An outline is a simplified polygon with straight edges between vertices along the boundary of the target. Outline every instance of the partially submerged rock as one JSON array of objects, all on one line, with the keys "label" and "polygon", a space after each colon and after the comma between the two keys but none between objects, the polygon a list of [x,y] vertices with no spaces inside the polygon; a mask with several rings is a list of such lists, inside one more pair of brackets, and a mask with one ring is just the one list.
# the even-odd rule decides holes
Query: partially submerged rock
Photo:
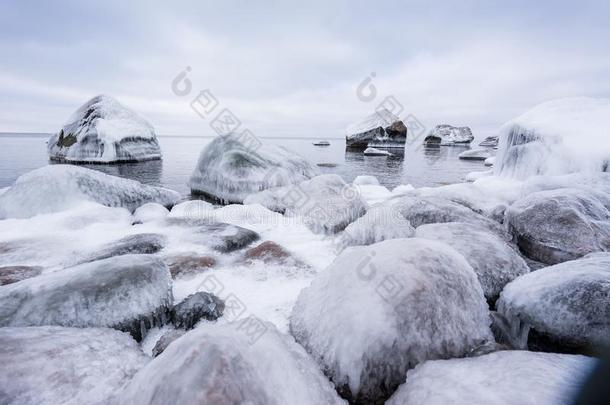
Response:
[{"label": "partially submerged rock", "polygon": [[365,149],[368,147],[388,147],[403,148],[406,142],[407,128],[399,118],[386,109],[380,109],[360,122],[354,124],[347,128],[346,141],[346,147],[350,148]]},{"label": "partially submerged rock", "polygon": [[498,147],[499,141],[499,136],[487,136],[483,141],[479,143],[479,146],[486,147],[494,147],[494,148]]},{"label": "partially submerged rock", "polygon": [[198,292],[190,295],[172,308],[171,313],[171,318],[172,322],[177,328],[192,329],[200,320],[204,319],[210,321],[214,321],[222,316],[226,304],[219,298],[213,294],[206,292]]},{"label": "partially submerged rock", "polygon": [[458,155],[459,159],[466,160],[485,160],[490,157],[494,156],[493,151],[488,148],[480,148],[476,149],[466,150]]},{"label": "partially submerged rock", "polygon": [[433,129],[429,133],[424,140],[424,144],[452,145],[466,145],[474,140],[471,129],[468,127],[456,127],[444,124],[442,125],[438,125]]},{"label": "partially submerged rock", "polygon": [[36,276],[41,273],[43,268],[39,266],[4,266],[0,268],[0,285],[10,284]]}]

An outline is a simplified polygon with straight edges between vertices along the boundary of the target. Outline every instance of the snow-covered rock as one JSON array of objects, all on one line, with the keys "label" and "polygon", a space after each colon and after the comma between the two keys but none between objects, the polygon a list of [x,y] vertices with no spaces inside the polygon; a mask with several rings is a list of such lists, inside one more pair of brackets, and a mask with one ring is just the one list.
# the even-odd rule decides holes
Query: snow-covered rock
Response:
[{"label": "snow-covered rock", "polygon": [[317,167],[299,155],[281,146],[260,143],[250,144],[247,138],[235,133],[216,137],[201,153],[196,167],[189,181],[189,185],[193,194],[202,194],[213,198],[223,203],[242,203],[247,195],[271,188],[292,185],[313,177],[319,173]]},{"label": "snow-covered rock", "polygon": [[428,361],[408,372],[406,381],[390,399],[387,405],[406,405],[415,404],[438,405],[570,405],[582,384],[595,365],[595,359],[583,356],[549,353],[539,353],[524,351],[500,351],[472,358]]},{"label": "snow-covered rock", "polygon": [[146,203],[135,210],[134,214],[134,221],[138,223],[144,223],[162,220],[169,214],[169,210],[161,204],[155,203]]},{"label": "snow-covered rock", "polygon": [[200,291],[187,297],[179,303],[174,306],[171,311],[171,319],[173,324],[178,328],[190,329],[194,327],[196,323],[203,319],[213,321],[222,316],[225,307],[225,303],[215,295],[207,292]]},{"label": "snow-covered rock", "polygon": [[110,242],[102,246],[94,252],[84,256],[84,257],[79,263],[91,262],[128,254],[153,254],[162,250],[166,243],[166,237],[160,234],[148,233],[141,233],[127,236],[115,241]]},{"label": "snow-covered rock", "polygon": [[399,118],[386,109],[380,109],[359,122],[348,127],[346,131],[346,146],[349,148],[355,148],[364,149],[368,147],[390,147],[403,148],[406,142],[407,128]]},{"label": "snow-covered rock", "polygon": [[570,261],[544,268],[522,276],[508,284],[502,292],[498,304],[498,311],[505,316],[512,330],[531,329],[529,333],[529,348],[555,351],[607,345],[610,339],[610,253],[596,253],[581,259]]},{"label": "snow-covered rock", "polygon": [[493,174],[493,170],[488,170],[486,171],[477,171],[468,173],[465,177],[466,182],[473,182],[482,178],[492,176]]},{"label": "snow-covered rock", "polygon": [[8,327],[0,328],[0,357],[2,365],[0,369],[0,402],[7,404],[35,405],[40,404],[59,404],[74,405],[103,403],[150,360],[129,335],[115,330],[103,328],[68,328],[52,326],[40,327]]},{"label": "snow-covered rock", "polygon": [[244,404],[260,405],[279,404],[307,405],[314,404],[343,404],[329,382],[303,349],[291,337],[279,333],[275,327],[256,318],[247,318],[228,324],[214,323],[204,324],[175,340],[157,357],[140,370],[128,384],[123,392],[117,394],[116,404],[164,405],[171,403],[191,404],[200,403],[219,405]]},{"label": "snow-covered rock", "polygon": [[366,185],[372,185],[376,186],[380,185],[379,181],[378,180],[375,176],[365,175],[360,175],[355,178],[352,183],[354,185],[359,185],[357,186]]},{"label": "snow-covered rock", "polygon": [[494,156],[493,150],[486,148],[479,148],[477,149],[472,149],[461,152],[458,156],[459,159],[466,160],[485,160],[490,157]]},{"label": "snow-covered rock", "polygon": [[556,175],[577,172],[610,171],[610,103],[610,99],[581,97],[553,100],[540,104],[524,114],[506,123],[502,128],[497,162],[495,166],[495,174],[522,179],[535,175]]},{"label": "snow-covered rock", "polygon": [[414,238],[389,240],[373,245],[348,248],[324,271],[318,274],[309,287],[302,290],[294,307],[290,321],[291,333],[320,364],[343,396],[357,403],[376,403],[388,397],[404,379],[407,370],[426,360],[433,359],[464,356],[493,341],[489,327],[490,319],[482,289],[472,268],[460,254],[445,244],[423,239]]},{"label": "snow-covered rock", "polygon": [[190,200],[174,205],[168,215],[168,218],[178,218],[199,219],[203,220],[208,219],[213,217],[214,206],[208,202],[201,200]]},{"label": "snow-covered rock", "polygon": [[99,163],[130,162],[157,159],[161,159],[161,153],[154,129],[151,124],[113,98],[105,95],[99,95],[88,101],[72,114],[59,132],[51,136],[48,142],[48,151],[50,159],[66,162],[84,162]]},{"label": "snow-covered rock", "polygon": [[456,127],[444,124],[445,125],[438,125],[433,129],[429,133],[424,140],[424,143],[428,144],[451,145],[461,145],[468,144],[474,140],[471,129],[468,127]]},{"label": "snow-covered rock", "polygon": [[344,247],[358,245],[368,245],[390,239],[407,238],[413,236],[415,231],[409,222],[395,208],[386,206],[375,206],[367,210],[366,214],[359,218],[348,226],[342,233],[340,237],[340,245]]},{"label": "snow-covered rock", "polygon": [[368,147],[364,150],[363,154],[366,156],[393,156],[390,152],[372,147]]},{"label": "snow-covered rock", "polygon": [[257,232],[239,226],[207,220],[197,220],[181,218],[170,218],[167,222],[168,226],[187,227],[191,228],[191,232],[184,238],[192,243],[199,245],[203,245],[223,253],[229,253],[244,248],[261,237]]},{"label": "snow-covered rock", "polygon": [[497,157],[493,156],[486,159],[485,158],[484,164],[485,166],[490,167],[494,165],[496,158]]},{"label": "snow-covered rock", "polygon": [[172,279],[166,266],[160,259],[147,255],[124,255],[117,257],[75,266],[0,287],[0,326],[33,326],[52,325],[78,327],[110,327],[129,332],[139,341],[149,327],[163,323],[172,301]]},{"label": "snow-covered rock", "polygon": [[2,266],[0,269],[0,285],[10,284],[30,278],[39,275],[42,271],[43,268],[39,266]]},{"label": "snow-covered rock", "polygon": [[520,276],[529,272],[527,264],[514,249],[509,246],[504,240],[486,228],[471,224],[456,222],[422,225],[415,230],[415,237],[439,241],[447,244],[463,255],[476,273],[486,298],[489,302],[493,303],[507,283]]},{"label": "snow-covered rock", "polygon": [[522,251],[529,257],[538,261],[549,264],[553,264],[577,258],[592,252],[610,250],[610,196],[604,193],[572,188],[560,188],[533,193],[517,201],[506,210],[505,223]]},{"label": "snow-covered rock", "polygon": [[499,142],[499,136],[487,136],[483,141],[479,143],[479,146],[486,147],[492,147],[496,148],[498,146]]},{"label": "snow-covered rock", "polygon": [[112,207],[124,207],[132,211],[147,202],[155,202],[165,206],[170,206],[179,201],[180,197],[179,193],[163,188],[146,185],[136,181],[112,176],[93,170],[78,166],[68,165],[50,165],[32,171],[19,177],[13,185],[4,193],[0,197],[0,218],[28,218],[36,215],[60,211],[72,208],[85,201],[90,201]]}]

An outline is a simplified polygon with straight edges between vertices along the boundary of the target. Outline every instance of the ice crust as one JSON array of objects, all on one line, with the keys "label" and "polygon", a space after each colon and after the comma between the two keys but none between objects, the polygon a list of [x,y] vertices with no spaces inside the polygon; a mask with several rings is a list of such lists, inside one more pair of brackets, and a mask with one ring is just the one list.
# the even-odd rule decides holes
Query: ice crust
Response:
[{"label": "ice crust", "polygon": [[399,211],[395,208],[381,205],[372,207],[361,217],[352,223],[341,233],[340,240],[340,246],[344,247],[358,245],[368,245],[390,239],[407,238],[413,236],[415,231],[408,220],[403,217]]},{"label": "ice crust", "polygon": [[424,140],[425,143],[445,145],[468,144],[474,140],[471,129],[468,127],[456,127],[444,124],[445,125],[438,125],[433,129],[429,133]]},{"label": "ice crust", "polygon": [[380,109],[363,119],[363,120],[349,126],[346,130],[346,146],[364,149],[367,147],[404,147],[406,141],[407,129],[403,122],[395,115],[386,109]]}]

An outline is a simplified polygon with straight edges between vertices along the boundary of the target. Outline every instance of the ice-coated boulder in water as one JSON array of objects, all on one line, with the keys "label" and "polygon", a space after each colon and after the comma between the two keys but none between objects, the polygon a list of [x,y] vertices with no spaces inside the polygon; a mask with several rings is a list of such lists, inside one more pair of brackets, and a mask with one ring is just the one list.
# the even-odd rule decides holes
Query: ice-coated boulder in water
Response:
[{"label": "ice-coated boulder in water", "polygon": [[501,130],[497,161],[495,165],[495,174],[522,179],[536,175],[557,175],[578,172],[610,172],[610,145],[608,141],[610,134],[610,98],[592,98],[580,97],[554,100],[540,104],[524,114],[506,123]]},{"label": "ice-coated boulder in water", "polygon": [[154,129],[150,123],[111,97],[103,95],[98,95],[87,102],[72,114],[59,132],[51,136],[47,144],[48,154],[51,159],[64,162],[98,163],[130,162],[160,159],[161,153]]},{"label": "ice-coated boulder in water", "polygon": [[348,127],[346,131],[346,147],[350,148],[365,149],[369,147],[404,148],[406,142],[407,128],[399,118],[386,109],[380,109],[363,120]]},{"label": "ice-coated boulder in water", "polygon": [[490,319],[482,289],[472,268],[460,254],[446,244],[417,238],[388,240],[374,245],[347,248],[325,271],[318,274],[309,287],[301,291],[290,318],[290,332],[319,363],[344,397],[355,403],[379,403],[390,396],[403,381],[407,370],[426,360],[465,356],[494,341],[489,327]]},{"label": "ice-coated boulder in water", "polygon": [[340,245],[343,247],[359,245],[368,245],[390,239],[407,238],[413,236],[415,231],[408,220],[404,218],[396,208],[387,206],[380,205],[371,207],[363,216],[347,226],[340,236]]},{"label": "ice-coated boulder in water", "polygon": [[428,134],[424,140],[424,143],[428,144],[447,145],[453,145],[468,144],[474,140],[471,129],[468,127],[456,127],[444,124],[445,125],[438,125]]},{"label": "ice-coated boulder in water", "polygon": [[147,202],[155,202],[165,206],[171,206],[181,199],[179,193],[168,189],[146,185],[136,181],[113,176],[79,166],[67,165],[50,165],[32,171],[20,176],[10,188],[0,196],[0,218],[27,218],[37,215],[66,210],[76,206],[84,201],[96,202],[106,206],[115,207],[123,207],[132,211]]},{"label": "ice-coated boulder in water", "polygon": [[140,234],[130,235],[104,245],[95,252],[86,257],[82,262],[88,262],[106,259],[112,257],[130,254],[153,254],[163,249],[166,243],[166,237],[160,234],[146,233]]},{"label": "ice-coated boulder in water", "polygon": [[203,404],[226,405],[240,404],[263,405],[280,405],[343,404],[332,386],[308,355],[290,336],[280,334],[275,327],[256,318],[247,318],[228,324],[213,323],[203,324],[174,341],[157,357],[140,370],[126,386],[123,392],[117,393],[116,404],[164,405],[169,404]]},{"label": "ice-coated boulder in water", "polygon": [[222,316],[225,307],[225,303],[215,295],[201,291],[190,295],[182,301],[174,306],[171,311],[171,319],[175,326],[179,328],[191,329],[202,319],[213,321]]},{"label": "ice-coated boulder in water", "polygon": [[0,326],[33,326],[52,325],[76,327],[110,327],[129,332],[138,340],[142,338],[148,328],[165,322],[172,300],[172,281],[169,271],[162,260],[148,255],[125,255],[71,267],[0,287]]},{"label": "ice-coated boulder in water", "polygon": [[129,335],[115,330],[104,328],[69,328],[53,326],[39,327],[5,327],[0,329],[0,403],[5,404],[26,405],[49,404],[65,404],[74,405],[103,403],[126,383],[149,359]]},{"label": "ice-coated boulder in water", "polygon": [[481,148],[475,149],[467,150],[459,154],[457,158],[464,160],[485,160],[494,155],[492,150],[488,148]]},{"label": "ice-coated boulder in water", "polygon": [[505,285],[519,276],[530,272],[527,264],[516,251],[512,248],[501,238],[486,228],[476,225],[458,222],[422,225],[415,230],[415,237],[439,241],[447,244],[464,256],[475,272],[483,289],[484,294],[488,301],[494,303]]},{"label": "ice-coated boulder in water", "polygon": [[406,383],[402,385],[387,403],[389,405],[408,405],[415,404],[438,405],[570,405],[576,393],[595,365],[595,359],[586,356],[549,353],[537,353],[525,351],[500,351],[472,358],[428,361],[407,373]]},{"label": "ice-coated boulder in water", "polygon": [[602,346],[608,344],[610,340],[610,253],[597,253],[577,260],[570,261],[544,268],[522,276],[508,284],[502,292],[498,304],[498,310],[507,320],[511,330],[529,329],[529,348],[548,351],[570,351],[593,346]]},{"label": "ice-coated boulder in water", "polygon": [[496,148],[498,146],[499,142],[499,136],[487,136],[483,141],[479,143],[479,146],[488,147],[492,147]]},{"label": "ice-coated boulder in water", "polygon": [[554,264],[580,257],[591,252],[604,251],[610,250],[610,196],[604,193],[572,188],[562,188],[533,193],[515,202],[505,212],[505,222],[519,247],[529,258],[548,264]]},{"label": "ice-coated boulder in water", "polygon": [[261,237],[256,232],[239,226],[207,220],[196,220],[185,218],[168,218],[167,224],[174,226],[185,226],[194,228],[193,232],[186,238],[191,242],[204,245],[223,253],[229,253],[244,248]]},{"label": "ice-coated boulder in water", "polygon": [[230,134],[216,137],[211,143],[204,148],[189,181],[189,185],[192,193],[205,195],[223,203],[242,203],[247,195],[270,188],[295,184],[313,177],[319,173],[317,168],[307,160],[299,155],[283,147],[269,144],[249,142],[248,138],[238,134]]}]

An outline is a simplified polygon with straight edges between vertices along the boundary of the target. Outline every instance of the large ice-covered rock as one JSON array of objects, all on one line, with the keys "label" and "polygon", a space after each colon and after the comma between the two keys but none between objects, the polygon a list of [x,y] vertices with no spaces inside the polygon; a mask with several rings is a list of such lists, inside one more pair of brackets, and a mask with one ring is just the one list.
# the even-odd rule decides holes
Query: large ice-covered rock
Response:
[{"label": "large ice-covered rock", "polygon": [[471,129],[468,127],[456,127],[444,124],[435,126],[425,138],[423,142],[427,144],[448,145],[455,145],[468,144],[474,140]]},{"label": "large ice-covered rock", "polygon": [[522,179],[535,175],[555,175],[575,172],[610,171],[610,103],[610,99],[580,97],[554,100],[540,104],[524,114],[508,122],[502,127],[497,161],[495,165],[496,174]]},{"label": "large ice-covered rock", "polygon": [[284,147],[256,142],[251,142],[247,137],[237,134],[230,134],[216,137],[201,153],[196,167],[193,172],[189,181],[189,185],[192,193],[205,195],[223,203],[242,203],[247,195],[270,188],[292,185],[308,179],[318,174],[318,169],[309,161]]},{"label": "large ice-covered rock", "polygon": [[299,295],[290,319],[291,333],[320,364],[343,396],[357,403],[378,403],[389,396],[403,380],[407,370],[426,360],[433,359],[464,356],[494,341],[489,328],[490,318],[482,289],[472,268],[460,254],[446,244],[417,238],[388,240],[374,245],[348,248]]},{"label": "large ice-covered rock", "polygon": [[149,255],[124,255],[116,257],[80,265],[35,277],[0,287],[0,326],[31,326],[52,325],[78,327],[110,327],[129,332],[139,341],[150,327],[164,323],[172,302],[172,280],[168,269],[162,260]]},{"label": "large ice-covered rock", "polygon": [[61,404],[72,405],[104,403],[110,396],[116,393],[149,359],[129,335],[115,330],[103,328],[69,328],[53,326],[39,327],[5,327],[0,329],[0,403],[5,404],[25,405],[48,404]]},{"label": "large ice-covered rock", "polygon": [[415,231],[408,220],[404,218],[398,210],[393,207],[380,205],[371,208],[361,217],[349,225],[342,233],[340,237],[340,247],[359,245],[368,245],[390,239],[407,238],[413,236]]},{"label": "large ice-covered rock", "polygon": [[569,405],[582,384],[595,365],[595,360],[586,356],[549,353],[537,353],[525,351],[501,351],[472,358],[428,361],[408,372],[406,381],[390,399],[387,405],[408,405],[415,404],[438,405]]},{"label": "large ice-covered rock", "polygon": [[407,128],[399,118],[386,109],[381,109],[366,117],[361,121],[349,126],[346,131],[346,147],[351,148],[365,149],[369,147],[403,148],[406,142]]},{"label": "large ice-covered rock", "polygon": [[154,129],[150,123],[111,97],[103,95],[98,95],[87,102],[72,114],[59,132],[51,136],[47,144],[50,159],[65,162],[80,162],[99,163],[130,162],[157,159],[161,159],[161,153]]},{"label": "large ice-covered rock", "polygon": [[170,206],[179,201],[180,197],[179,193],[163,188],[145,185],[137,181],[116,177],[83,167],[70,165],[51,165],[34,170],[19,177],[11,187],[0,196],[0,218],[25,218],[52,212],[62,211],[76,206],[84,201],[91,201],[112,207],[124,207],[132,211],[147,202],[155,202],[165,206]]},{"label": "large ice-covered rock", "polygon": [[439,241],[447,244],[463,255],[476,273],[486,298],[491,304],[495,301],[506,284],[519,276],[530,272],[527,264],[516,251],[512,248],[501,238],[486,228],[476,225],[458,222],[422,225],[415,230],[416,237]]},{"label": "large ice-covered rock", "polygon": [[597,253],[577,260],[570,261],[541,269],[520,277],[508,284],[502,292],[498,304],[498,310],[508,321],[511,330],[520,330],[531,327],[529,334],[529,348],[554,351],[563,350],[575,350],[588,346],[601,346],[610,344],[610,253]]},{"label": "large ice-covered rock", "polygon": [[275,327],[256,318],[247,318],[228,324],[212,323],[202,325],[174,341],[157,357],[136,374],[123,391],[118,394],[115,403],[120,404],[164,405],[172,403],[228,405],[237,404],[270,405],[292,404],[297,405],[324,404],[339,404],[344,403],[307,353],[289,336],[280,334]]},{"label": "large ice-covered rock", "polygon": [[528,257],[547,264],[553,264],[577,258],[592,252],[610,250],[610,196],[605,193],[573,188],[561,188],[533,193],[515,202],[506,210],[505,221],[519,247]]}]

